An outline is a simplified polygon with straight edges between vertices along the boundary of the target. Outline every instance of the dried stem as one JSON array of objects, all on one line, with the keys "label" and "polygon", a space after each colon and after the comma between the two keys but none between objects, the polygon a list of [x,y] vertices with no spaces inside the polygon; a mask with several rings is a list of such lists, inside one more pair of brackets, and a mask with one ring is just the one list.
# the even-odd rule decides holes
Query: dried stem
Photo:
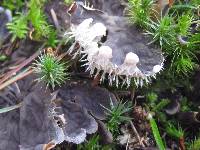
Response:
[{"label": "dried stem", "polygon": [[60,26],[58,22],[57,16],[53,8],[50,10],[53,21],[55,26],[58,31],[60,31]]},{"label": "dried stem", "polygon": [[29,69],[27,69],[24,71],[20,73],[14,77],[0,85],[0,90],[1,90],[11,84],[29,75],[33,73],[33,69],[27,68]]},{"label": "dried stem", "polygon": [[129,133],[128,138],[126,146],[126,150],[128,150],[129,146],[128,148],[129,144],[130,135]]},{"label": "dried stem", "polygon": [[43,149],[44,150],[50,150],[56,146],[56,144],[52,142],[47,143],[49,144],[44,144]]},{"label": "dried stem", "polygon": [[132,121],[129,121],[132,128],[135,134],[137,139],[142,147],[146,147],[145,146],[142,141],[139,135],[139,134],[136,129]]},{"label": "dried stem", "polygon": [[42,47],[30,57],[20,64],[17,68],[6,73],[2,79],[0,80],[0,84],[1,84],[7,80],[8,79],[15,75],[15,74],[28,64],[32,61],[38,56],[39,56],[41,49],[43,49],[44,45],[42,45]]}]

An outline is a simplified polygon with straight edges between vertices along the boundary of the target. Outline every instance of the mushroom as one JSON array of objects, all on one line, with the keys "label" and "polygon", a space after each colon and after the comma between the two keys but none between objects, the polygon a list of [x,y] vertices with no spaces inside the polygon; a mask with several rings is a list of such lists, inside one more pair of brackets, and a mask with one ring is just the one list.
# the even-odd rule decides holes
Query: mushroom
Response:
[{"label": "mushroom", "polygon": [[[163,68],[164,57],[163,56],[160,48],[153,44],[149,45],[150,38],[144,35],[143,35],[141,30],[135,25],[130,25],[127,18],[122,16],[116,16],[101,12],[93,10],[88,10],[84,8],[81,5],[76,8],[76,10],[71,14],[72,32],[66,32],[65,35],[71,35],[71,37],[75,37],[75,41],[74,43],[68,52],[73,55],[73,58],[77,56],[77,54],[84,54],[80,60],[81,61],[86,63],[82,66],[86,66],[86,71],[89,70],[91,75],[94,74],[95,77],[102,72],[100,81],[103,81],[107,73],[110,86],[114,81],[117,87],[121,80],[123,81],[121,85],[126,84],[130,87],[131,79],[134,78],[136,86],[142,86],[144,82],[149,83],[153,76],[155,79],[156,74],[160,72]],[[76,51],[74,47],[78,44],[80,45],[80,49]],[[105,36],[106,34],[106,41],[102,43],[101,38]],[[87,58],[84,61],[83,58]]]}]

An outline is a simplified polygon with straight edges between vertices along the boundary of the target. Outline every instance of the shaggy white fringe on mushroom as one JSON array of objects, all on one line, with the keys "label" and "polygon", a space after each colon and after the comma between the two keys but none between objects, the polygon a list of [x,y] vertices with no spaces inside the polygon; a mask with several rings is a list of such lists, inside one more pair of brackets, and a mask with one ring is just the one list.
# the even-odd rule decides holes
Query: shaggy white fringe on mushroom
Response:
[{"label": "shaggy white fringe on mushroom", "polygon": [[[80,47],[72,56],[76,58],[77,54],[83,54],[82,58],[79,60],[83,62],[87,61],[86,62],[83,66],[87,66],[87,67],[86,71],[90,70],[90,74],[93,74],[95,75],[95,77],[101,72],[99,71],[103,71],[100,81],[104,81],[106,73],[108,74],[109,83],[111,86],[113,82],[115,82],[117,87],[119,83],[119,78],[123,80],[122,85],[127,84],[129,87],[131,83],[131,79],[134,78],[134,83],[135,81],[136,86],[143,86],[144,82],[148,83],[149,82],[151,77],[155,77],[156,73],[160,72],[161,71],[163,67],[163,63],[160,64],[162,65],[156,65],[154,66],[152,71],[146,74],[143,74],[139,68],[137,67],[137,63],[139,63],[139,58],[136,53],[131,52],[127,53],[123,64],[119,66],[115,64],[113,64],[111,60],[113,56],[112,53],[112,49],[108,46],[98,46],[98,42],[101,37],[106,35],[106,27],[101,23],[96,23],[92,25],[93,20],[94,19],[90,18],[89,19],[85,19],[82,23],[77,26],[72,26],[71,30],[73,31],[71,32],[65,33],[65,35],[71,35],[70,38],[75,38],[75,42],[71,47],[68,52],[70,55],[74,51],[75,45],[79,43]],[[95,70],[96,70],[96,74],[94,74]]]}]

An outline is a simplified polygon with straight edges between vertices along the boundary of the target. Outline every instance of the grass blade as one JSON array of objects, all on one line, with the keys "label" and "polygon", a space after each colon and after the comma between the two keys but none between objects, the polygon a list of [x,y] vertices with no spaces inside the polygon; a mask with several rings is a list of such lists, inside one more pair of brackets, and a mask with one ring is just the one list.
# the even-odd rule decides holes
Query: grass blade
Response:
[{"label": "grass blade", "polygon": [[18,108],[22,106],[22,103],[19,103],[19,104],[12,106],[7,107],[0,109],[0,114],[8,112]]},{"label": "grass blade", "polygon": [[158,127],[155,121],[152,117],[150,113],[149,116],[150,117],[148,117],[150,121],[150,123],[154,137],[157,145],[159,149],[160,150],[165,150],[165,147],[160,135],[158,128]]}]

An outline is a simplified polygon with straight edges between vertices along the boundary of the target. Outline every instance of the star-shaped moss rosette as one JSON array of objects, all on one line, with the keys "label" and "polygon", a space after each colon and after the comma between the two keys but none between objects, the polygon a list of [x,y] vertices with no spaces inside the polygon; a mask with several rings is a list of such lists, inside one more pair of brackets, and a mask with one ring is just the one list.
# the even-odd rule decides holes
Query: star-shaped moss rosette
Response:
[{"label": "star-shaped moss rosette", "polygon": [[[117,16],[112,16],[108,14],[95,9],[91,10],[88,10],[81,5],[76,5],[78,6],[75,10],[71,15],[71,28],[72,32],[68,32],[64,35],[70,35],[75,38],[75,42],[72,46],[69,51],[74,57],[78,54],[82,54],[80,61],[87,62],[83,65],[88,68],[85,70],[90,70],[90,74],[94,74],[96,76],[101,73],[101,81],[104,80],[106,75],[108,75],[109,83],[111,86],[114,81],[117,86],[122,79],[122,85],[125,84],[130,85],[132,77],[136,83],[134,84],[142,86],[144,82],[148,83],[150,81],[151,77],[155,77],[156,73],[160,72],[163,67],[164,58],[162,54],[161,49],[152,44],[148,44],[150,41],[149,37],[145,36],[141,30],[141,29],[134,25],[129,23],[127,17]],[[78,50],[74,48],[78,43],[80,47]],[[105,41],[101,41],[103,37]],[[81,58],[85,58],[86,55],[86,60]]]}]

